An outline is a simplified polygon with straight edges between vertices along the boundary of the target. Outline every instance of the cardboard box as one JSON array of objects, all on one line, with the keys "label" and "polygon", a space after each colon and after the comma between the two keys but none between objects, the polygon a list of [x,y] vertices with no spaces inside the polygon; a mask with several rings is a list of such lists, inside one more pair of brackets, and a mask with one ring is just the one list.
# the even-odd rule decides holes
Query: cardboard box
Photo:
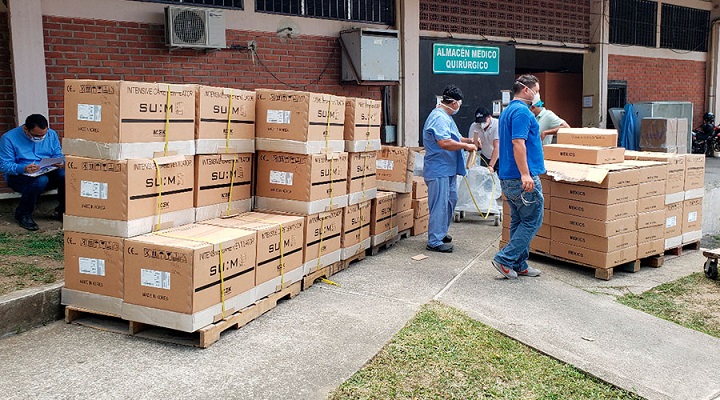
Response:
[{"label": "cardboard box", "polygon": [[655,240],[638,244],[637,251],[638,251],[637,258],[640,259],[657,255],[662,255],[664,252],[664,239],[660,238]]},{"label": "cardboard box", "polygon": [[348,153],[348,203],[350,205],[357,204],[364,201],[370,200],[376,196],[377,189],[376,166],[377,152],[362,152]]},{"label": "cardboard box", "polygon": [[397,193],[395,199],[394,209],[396,213],[403,212],[409,210],[413,210],[413,206],[414,202],[412,199],[412,193]]},{"label": "cardboard box", "polygon": [[414,212],[414,218],[420,218],[424,216],[429,215],[429,199],[427,197],[419,199],[412,200],[412,207],[411,207]]},{"label": "cardboard box", "polygon": [[429,215],[427,215],[422,217],[414,219],[412,235],[415,236],[424,233],[428,231],[429,217]]},{"label": "cardboard box", "polygon": [[346,99],[345,108],[344,134],[345,146],[345,151],[350,152],[361,152],[376,151],[381,149],[380,131],[381,125],[381,116],[382,102],[380,101],[362,98],[354,98],[350,97]]},{"label": "cardboard box", "polygon": [[639,178],[639,184],[648,183],[654,181],[664,181],[667,179],[668,165],[666,161],[654,161],[632,160],[626,158],[624,164],[634,166],[638,168]]},{"label": "cardboard box", "polygon": [[343,209],[343,232],[341,236],[341,259],[345,260],[370,247],[371,204],[373,200],[369,200],[358,204],[351,205]]},{"label": "cardboard box", "polygon": [[677,118],[677,140],[676,140],[678,148],[678,154],[683,154],[687,153],[687,147],[689,130],[688,119],[686,118]]},{"label": "cardboard box", "polygon": [[558,227],[552,227],[551,240],[556,241],[586,249],[594,250],[599,252],[608,253],[636,246],[638,242],[638,235],[636,230],[608,237],[595,236],[582,232],[570,230]]},{"label": "cardboard box", "polygon": [[75,232],[65,230],[64,237],[65,288],[69,289],[122,299],[123,295],[123,271],[124,239],[118,237]]},{"label": "cardboard box", "polygon": [[253,153],[255,149],[255,92],[229,88],[223,88],[199,85],[196,94],[196,118],[195,145],[197,154],[244,153]]},{"label": "cardboard box", "polygon": [[662,151],[672,153],[676,152],[677,146],[677,118],[646,118],[641,119],[640,138],[639,146],[642,150],[655,151]]},{"label": "cardboard box", "polygon": [[228,218],[217,218],[201,222],[204,224],[252,231],[257,232],[257,261],[255,279],[255,285],[260,286],[303,266],[304,232],[305,223],[303,216],[282,215],[253,212],[249,212]]},{"label": "cardboard box", "polygon": [[578,263],[598,268],[611,268],[629,262],[636,260],[637,254],[637,244],[614,252],[608,253],[577,247],[577,246],[560,242],[553,240],[551,243],[551,254],[558,257]]},{"label": "cardboard box", "polygon": [[551,223],[554,226],[577,231],[581,231],[595,236],[608,237],[637,230],[637,218],[633,216],[612,220],[597,220],[553,211]]},{"label": "cardboard box", "polygon": [[595,165],[617,163],[623,162],[624,148],[616,147],[602,147],[586,146],[566,144],[551,144],[543,146],[544,156],[546,160],[550,160],[574,163],[589,164]]},{"label": "cardboard box", "polygon": [[423,198],[428,197],[428,189],[423,177],[413,177],[412,198],[414,200]]},{"label": "cardboard box", "polygon": [[664,240],[664,224],[659,226],[655,226],[638,229],[638,243],[643,243],[655,241],[660,240]]},{"label": "cardboard box", "polygon": [[640,169],[624,164],[607,164],[604,166],[599,166],[595,168],[609,167],[606,177],[599,183],[584,181],[572,182],[572,184],[580,186],[585,186],[606,189],[614,189],[631,186],[637,186],[640,182]]},{"label": "cardboard box", "polygon": [[685,156],[686,158],[686,167],[684,185],[684,191],[690,191],[694,189],[701,189],[702,194],[704,194],[705,159],[704,154],[689,154]]},{"label": "cardboard box", "polygon": [[253,231],[202,224],[191,224],[180,227],[126,239],[124,286],[124,303],[188,314],[193,314],[221,303],[224,295],[225,301],[251,290],[255,284],[256,244],[257,233]]},{"label": "cardboard box", "polygon": [[194,194],[195,220],[198,221],[250,211],[252,207],[251,191],[252,187],[252,162],[253,156],[250,152],[245,154],[209,155],[195,155],[195,189]]},{"label": "cardboard box", "polygon": [[531,240],[530,245],[530,251],[537,253],[550,254],[551,240],[548,238],[537,236]]},{"label": "cardboard box", "polygon": [[[382,146],[381,150],[378,154],[376,164],[376,169],[378,189],[388,191],[392,191],[400,193],[412,193],[414,159],[414,154],[411,153],[410,149],[406,147]],[[410,164],[411,155],[413,160]]]},{"label": "cardboard box", "polygon": [[393,192],[381,192],[383,191],[377,193],[377,198],[372,200],[371,215],[371,226],[370,231],[371,237],[379,235],[388,231],[393,227],[393,218],[396,214],[396,212],[393,208],[396,194]]},{"label": "cardboard box", "polygon": [[256,89],[256,146],[257,150],[286,152],[300,154],[317,154],[323,152],[340,152],[344,150],[344,141],[345,97],[297,91],[289,91],[262,89]]},{"label": "cardboard box", "polygon": [[305,217],[304,273],[306,275],[340,260],[341,256],[341,238],[343,230],[343,215],[344,209],[336,209],[327,212],[323,212]]},{"label": "cardboard box", "polygon": [[83,291],[73,290],[63,286],[60,293],[61,297],[60,301],[62,305],[79,307],[99,313],[120,318],[123,310],[123,302],[122,298],[102,295]]},{"label": "cardboard box", "polygon": [[[636,216],[637,212],[637,200],[628,202],[619,203],[611,205],[603,205],[588,203],[581,201],[552,197],[551,211],[556,212],[560,212],[577,216],[605,221],[610,221],[616,219],[632,216]],[[553,213],[553,218],[556,216]]]},{"label": "cardboard box", "polygon": [[665,196],[661,195],[657,195],[659,196],[645,197],[638,199],[638,208],[637,212],[642,213],[660,210],[664,210],[665,206]]},{"label": "cardboard box", "polygon": [[[157,152],[164,152],[166,139],[168,143],[168,149],[172,154],[195,155],[195,86],[159,83],[66,79],[64,87],[64,129],[63,150],[64,154],[96,158],[118,160],[133,158],[153,158]],[[171,98],[168,104],[168,90]],[[166,122],[168,130],[166,138]]]},{"label": "cardboard box", "polygon": [[646,152],[626,151],[625,158],[629,160],[654,161],[659,161],[667,163],[667,174],[665,179],[666,183],[666,195],[683,192],[684,188],[685,170],[685,164],[686,156],[682,155]]},{"label": "cardboard box", "polygon": [[665,208],[650,212],[639,213],[637,217],[638,225],[638,229],[653,227],[660,227],[664,226],[665,222]]},{"label": "cardboard box", "polygon": [[549,222],[543,222],[543,223],[536,234],[536,236],[547,238],[551,238],[551,231],[552,227]]},{"label": "cardboard box", "polygon": [[613,129],[583,128],[560,128],[556,134],[557,142],[559,144],[570,144],[588,146],[610,147],[614,147],[618,145],[618,134],[617,130]]},{"label": "cardboard box", "polygon": [[541,186],[541,188],[542,192],[545,197],[550,197],[551,193],[551,184],[553,180],[546,175],[544,174],[540,176]]},{"label": "cardboard box", "polygon": [[665,238],[669,239],[683,235],[682,234],[682,230],[684,217],[683,210],[683,203],[679,202],[666,205],[665,220]]},{"label": "cardboard box", "polygon": [[571,199],[594,204],[609,205],[636,200],[638,195],[638,186],[636,185],[609,189],[586,187],[568,183],[556,182],[552,182],[552,187],[553,197],[560,198]]},{"label": "cardboard box", "polygon": [[665,197],[665,183],[653,182],[640,183],[639,187],[638,198],[641,199],[647,197],[651,197],[659,195],[663,197],[663,202]]},{"label": "cardboard box", "polygon": [[413,227],[414,221],[414,210],[405,210],[407,211],[398,212],[397,221],[398,219],[398,232],[402,232]]},{"label": "cardboard box", "polygon": [[683,202],[683,213],[682,232],[683,234],[702,230],[702,214],[703,202],[702,198],[697,199],[687,200]]},{"label": "cardboard box", "polygon": [[[113,161],[70,156],[66,156],[66,212],[64,218],[64,229],[74,231],[124,237],[134,236],[160,229],[194,222],[195,214],[193,207],[194,163],[193,157],[177,156],[154,159],[138,159]],[[155,163],[160,167],[159,175]]]},{"label": "cardboard box", "polygon": [[262,210],[274,210],[308,215],[324,211],[330,208],[339,208],[347,206],[348,153],[334,153],[331,158],[323,154],[305,155],[262,151],[258,151],[257,158],[257,164],[256,208]]}]

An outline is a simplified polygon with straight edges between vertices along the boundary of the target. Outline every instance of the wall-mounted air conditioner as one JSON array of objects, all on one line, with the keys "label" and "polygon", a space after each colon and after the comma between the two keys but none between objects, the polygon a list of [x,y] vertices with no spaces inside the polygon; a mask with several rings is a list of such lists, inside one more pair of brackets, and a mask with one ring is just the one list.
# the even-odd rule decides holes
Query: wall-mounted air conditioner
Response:
[{"label": "wall-mounted air conditioner", "polygon": [[169,47],[174,48],[219,49],[226,48],[226,33],[225,16],[221,10],[206,8],[199,8],[176,6],[170,6],[165,8],[165,25],[166,43]]}]

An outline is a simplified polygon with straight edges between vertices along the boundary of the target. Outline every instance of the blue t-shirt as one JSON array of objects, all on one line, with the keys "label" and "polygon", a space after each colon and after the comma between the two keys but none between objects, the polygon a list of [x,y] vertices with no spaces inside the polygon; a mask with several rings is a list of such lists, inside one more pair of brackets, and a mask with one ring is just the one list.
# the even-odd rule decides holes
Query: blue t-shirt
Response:
[{"label": "blue t-shirt", "polygon": [[513,100],[503,111],[499,118],[499,160],[500,168],[498,172],[499,179],[520,179],[521,175],[515,160],[512,139],[524,139],[525,141],[528,169],[532,177],[546,172],[538,122],[526,103],[521,100]]},{"label": "blue t-shirt", "polygon": [[425,123],[423,130],[423,142],[425,151],[423,176],[430,179],[435,178],[459,175],[466,175],[465,161],[460,150],[454,151],[445,150],[440,147],[437,142],[441,140],[451,139],[460,142],[461,136],[457,127],[453,119],[443,109],[435,108],[429,115]]},{"label": "blue t-shirt", "polygon": [[34,142],[28,138],[24,131],[22,126],[13,129],[5,133],[0,139],[0,172],[6,175],[18,175],[24,173],[24,169],[28,164],[37,163],[44,158],[59,158],[63,156],[58,136],[54,130],[48,129],[47,133],[43,141],[39,142]]}]

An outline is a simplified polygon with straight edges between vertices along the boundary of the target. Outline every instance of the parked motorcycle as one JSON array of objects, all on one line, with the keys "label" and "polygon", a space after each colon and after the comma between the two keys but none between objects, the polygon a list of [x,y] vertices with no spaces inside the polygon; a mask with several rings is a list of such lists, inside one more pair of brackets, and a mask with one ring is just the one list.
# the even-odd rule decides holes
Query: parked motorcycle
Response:
[{"label": "parked motorcycle", "polygon": [[692,138],[691,142],[692,146],[691,152],[694,154],[704,154],[707,156],[712,157],[715,152],[720,152],[720,127],[716,126],[714,114],[707,112],[703,117],[704,123],[699,127],[692,131]]}]

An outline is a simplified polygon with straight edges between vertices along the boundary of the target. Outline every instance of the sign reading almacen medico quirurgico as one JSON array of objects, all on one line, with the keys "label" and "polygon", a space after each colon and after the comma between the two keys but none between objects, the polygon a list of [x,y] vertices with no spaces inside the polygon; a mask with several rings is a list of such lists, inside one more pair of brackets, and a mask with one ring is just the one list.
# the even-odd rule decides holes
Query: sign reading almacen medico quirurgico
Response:
[{"label": "sign reading almacen medico quirurgico", "polygon": [[466,45],[434,43],[433,46],[433,73],[438,74],[474,74],[499,75],[499,65],[500,49],[497,47],[490,47]]}]

